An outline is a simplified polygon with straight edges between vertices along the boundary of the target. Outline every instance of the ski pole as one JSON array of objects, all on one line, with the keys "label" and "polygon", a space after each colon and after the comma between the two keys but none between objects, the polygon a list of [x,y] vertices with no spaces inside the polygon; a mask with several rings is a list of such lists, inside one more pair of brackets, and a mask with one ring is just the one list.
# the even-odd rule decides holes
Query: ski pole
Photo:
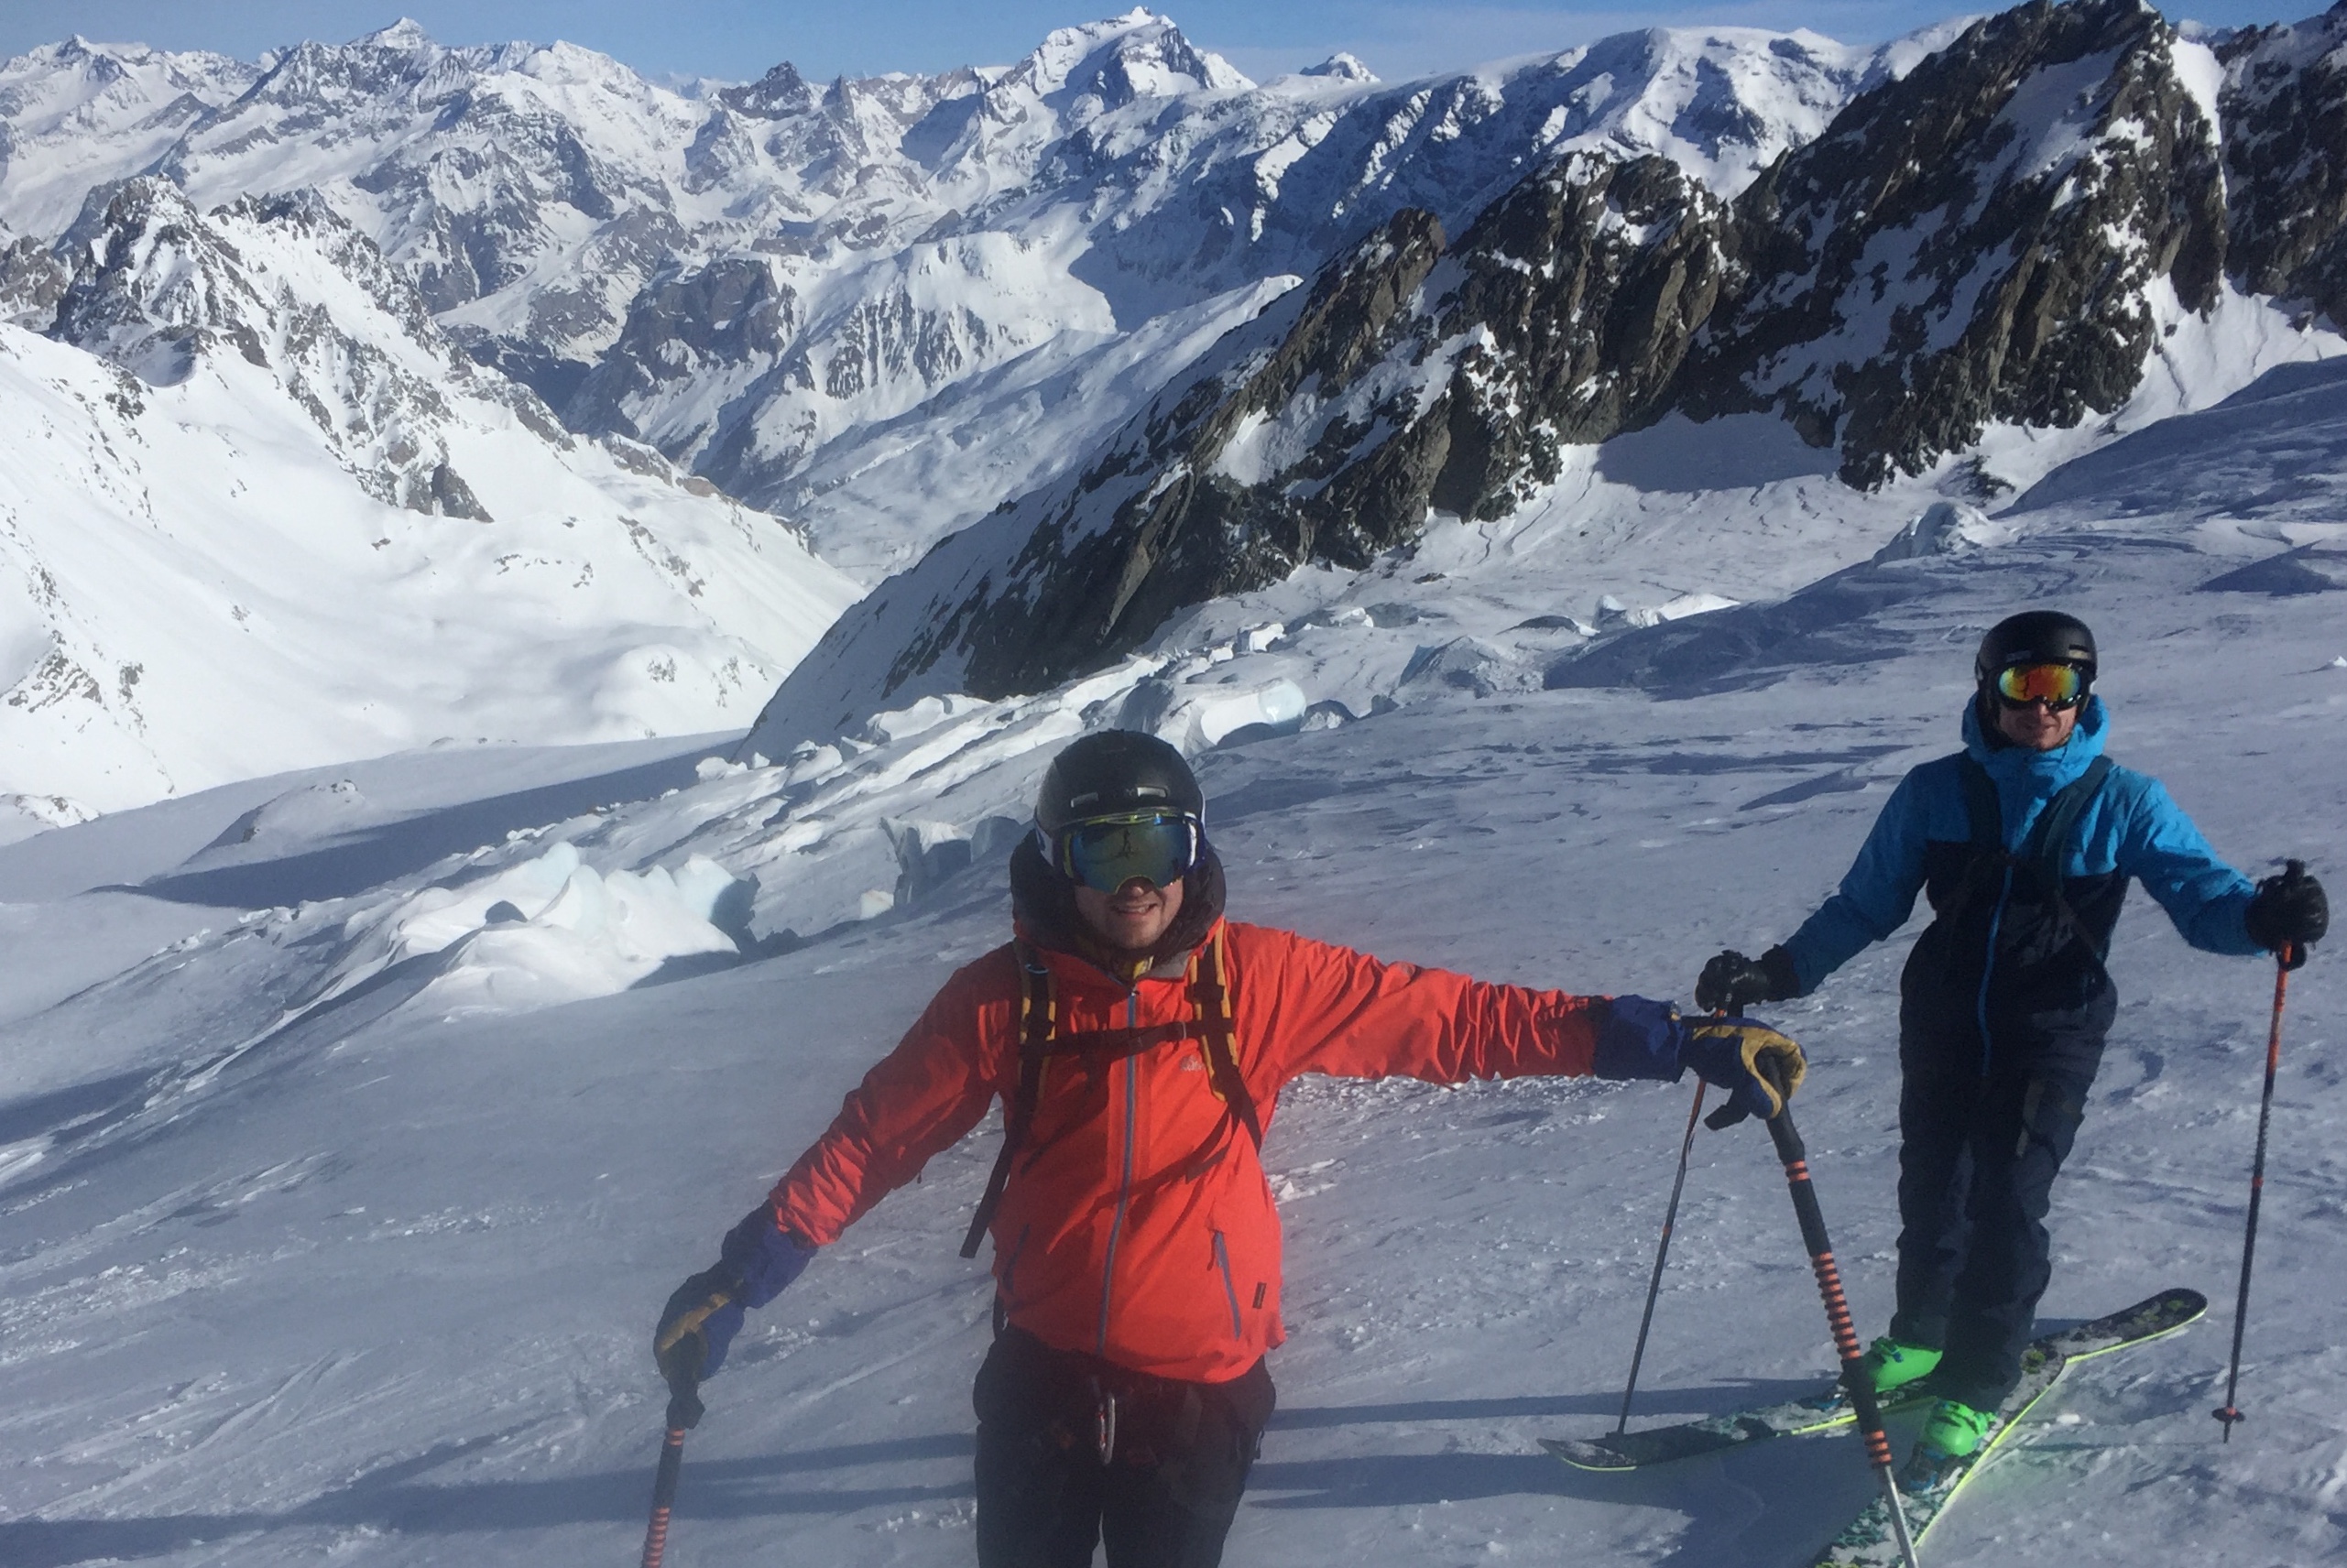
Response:
[{"label": "ski pole", "polygon": [[[1808,1251],[1842,1368],[1841,1379],[1854,1408],[1872,1466],[1876,1472],[1905,1568],[1919,1568],[1894,1472],[1893,1456],[1871,1373],[1865,1367],[1829,1239],[1806,1162],[1806,1149],[1792,1119],[1782,1081],[1771,1075],[1785,1107],[1767,1125],[1786,1176],[1805,1246]],[[1721,1128],[1741,1119],[1745,1113],[1732,1100],[1707,1124]]]},{"label": "ski pole", "polygon": [[678,1367],[670,1378],[671,1396],[665,1417],[666,1433],[655,1477],[650,1515],[639,1568],[660,1568],[673,1504],[678,1487],[685,1432],[697,1425],[705,1409],[697,1395],[697,1368]]},{"label": "ski pole", "polygon": [[[2228,1443],[2232,1425],[2244,1419],[2235,1401],[2265,1171],[2269,1123],[2276,1076],[2287,974],[2303,960],[2303,949],[2288,943],[2277,954],[2274,998],[2238,1290],[2225,1404],[2211,1413],[2222,1423],[2223,1440]],[[2302,874],[2302,862],[2289,861],[2285,876]]]},{"label": "ski pole", "polygon": [[1675,1179],[1660,1238],[1618,1421],[1616,1432],[1625,1432],[1663,1275],[1707,1088],[1706,1082],[1697,1076]]}]

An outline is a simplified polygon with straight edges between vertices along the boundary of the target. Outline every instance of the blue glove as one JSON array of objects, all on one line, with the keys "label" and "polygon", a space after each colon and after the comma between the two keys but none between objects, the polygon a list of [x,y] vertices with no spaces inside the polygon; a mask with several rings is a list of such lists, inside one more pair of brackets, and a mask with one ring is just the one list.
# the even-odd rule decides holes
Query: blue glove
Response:
[{"label": "blue glove", "polygon": [[1707,1081],[1729,1090],[1731,1103],[1750,1115],[1774,1119],[1804,1077],[1807,1065],[1797,1044],[1764,1025],[1742,1018],[1685,1019],[1671,1004],[1633,996],[1612,997],[1599,1026],[1593,1069],[1598,1077],[1641,1078],[1676,1082],[1689,1066]]},{"label": "blue glove", "polygon": [[718,1264],[688,1279],[670,1298],[655,1331],[655,1362],[672,1388],[688,1388],[720,1369],[732,1338],[742,1328],[748,1308],[763,1306],[798,1277],[818,1249],[779,1227],[772,1206],[763,1204],[726,1235]]}]

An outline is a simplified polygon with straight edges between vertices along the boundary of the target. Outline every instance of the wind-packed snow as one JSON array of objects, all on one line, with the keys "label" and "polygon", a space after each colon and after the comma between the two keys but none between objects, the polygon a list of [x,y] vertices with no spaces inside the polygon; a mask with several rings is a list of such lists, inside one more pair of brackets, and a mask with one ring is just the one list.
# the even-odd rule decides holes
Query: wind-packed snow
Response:
[{"label": "wind-packed snow", "polygon": [[[1979,631],[2024,604],[2075,609],[2101,634],[2114,756],[2160,776],[2225,854],[2257,876],[2296,854],[2336,884],[2347,793],[2347,631],[2305,574],[2231,586],[2259,562],[2336,547],[2339,370],[2287,365],[2223,404],[2103,447],[1984,523],[1916,485],[1834,513],[1826,478],[1790,472],[1754,490],[1673,490],[1665,452],[1603,450],[1568,479],[1610,523],[1568,551],[1575,510],[1432,528],[1414,555],[1204,608],[1125,665],[1060,691],[994,703],[939,694],[794,757],[701,743],[576,753],[453,748],[225,789],[39,834],[0,855],[0,1557],[30,1564],[624,1561],[640,1537],[662,1400],[646,1348],[651,1319],[952,970],[1006,937],[1005,857],[1041,766],[1065,737],[1114,722],[1161,729],[1195,749],[1236,915],[1490,978],[1679,997],[1711,951],[1777,941],[1832,885],[1901,772],[1952,747]],[[1529,1081],[1456,1089],[1305,1080],[1284,1096],[1265,1152],[1287,1226],[1290,1341],[1273,1358],[1283,1400],[1230,1542],[1230,1562],[1656,1563],[1799,1568],[1871,1492],[1855,1439],[1792,1440],[1639,1477],[1566,1471],[1534,1440],[1611,1427],[1689,1088]],[[2181,1283],[2221,1303],[2197,1330],[2074,1373],[1934,1530],[1932,1563],[2316,1563],[2341,1553],[2342,1083],[2335,957],[2292,978],[2236,1437],[2216,1430],[2272,966],[2195,953],[2139,898],[2112,953],[2123,1004],[2079,1147],[2057,1192],[2051,1321],[2077,1320]],[[990,1127],[931,1164],[751,1321],[688,1445],[670,1560],[948,1565],[971,1559],[968,1378],[986,1345],[989,1280],[954,1249],[995,1149]],[[1809,1388],[1831,1365],[1827,1329],[1767,1140],[1750,1127],[1699,1138],[1633,1420],[1659,1422]],[[1815,1069],[1796,1107],[1862,1334],[1885,1323],[1894,1224],[1899,939],[1770,1016],[1809,1046]],[[1674,600],[1734,579],[1739,606],[1665,620]],[[1966,544],[1869,564],[1904,529]]]}]

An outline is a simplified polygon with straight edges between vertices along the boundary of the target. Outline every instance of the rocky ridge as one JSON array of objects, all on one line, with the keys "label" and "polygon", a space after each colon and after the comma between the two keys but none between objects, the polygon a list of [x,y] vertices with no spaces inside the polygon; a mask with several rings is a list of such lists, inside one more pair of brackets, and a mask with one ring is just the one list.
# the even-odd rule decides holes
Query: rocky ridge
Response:
[{"label": "rocky ridge", "polygon": [[[17,172],[0,187],[0,218],[40,240],[95,229],[119,180],[153,172],[181,185],[200,210],[310,185],[412,278],[442,324],[476,355],[533,386],[574,430],[639,438],[744,499],[802,518],[817,540],[897,565],[975,513],[962,506],[904,507],[886,521],[900,542],[863,550],[878,506],[869,486],[835,493],[860,441],[915,419],[941,452],[988,440],[1004,410],[969,390],[1075,331],[1109,354],[1150,325],[1320,267],[1405,206],[1425,207],[1454,233],[1534,166],[1566,150],[1603,147],[1672,157],[1716,191],[1741,189],[1776,154],[1814,136],[1851,93],[1928,51],[1915,40],[1876,50],[1742,29],[1637,33],[1502,68],[1390,85],[1345,62],[1257,86],[1156,15],[1141,11],[1053,34],[1014,67],[810,83],[786,64],[743,86],[671,91],[571,46],[442,49],[408,22],[342,46],[302,44],[234,71],[213,59],[61,45],[0,65],[0,120],[17,147]],[[976,511],[1042,481],[1102,431],[1097,421],[989,463]]]},{"label": "rocky ridge", "polygon": [[873,593],[778,693],[769,719],[821,727],[851,709],[938,687],[990,695],[1043,689],[1141,647],[1176,608],[1271,583],[1311,561],[1349,568],[1416,536],[1432,516],[1503,517],[1556,476],[1560,452],[1678,415],[1700,420],[1754,411],[1784,417],[1857,487],[1924,473],[1973,447],[1992,425],[2065,429],[2114,411],[2134,392],[2163,334],[2215,308],[2227,287],[2310,299],[2325,286],[2338,218],[2305,212],[2273,238],[2303,168],[2326,151],[2320,119],[2268,110],[2319,151],[2264,137],[2227,181],[2220,84],[2239,103],[2259,59],[2287,58],[2287,82],[2266,71],[2266,102],[2299,104],[2334,88],[2322,51],[2292,29],[2233,53],[2232,71],[2135,0],[2041,1],[1977,23],[1942,51],[1855,97],[1818,138],[1785,154],[1742,192],[1722,199],[1669,160],[1580,152],[1549,163],[1490,204],[1453,245],[1435,213],[1411,211],[1321,276],[1303,308],[1267,313],[1160,397],[1075,474],[1009,509]]}]

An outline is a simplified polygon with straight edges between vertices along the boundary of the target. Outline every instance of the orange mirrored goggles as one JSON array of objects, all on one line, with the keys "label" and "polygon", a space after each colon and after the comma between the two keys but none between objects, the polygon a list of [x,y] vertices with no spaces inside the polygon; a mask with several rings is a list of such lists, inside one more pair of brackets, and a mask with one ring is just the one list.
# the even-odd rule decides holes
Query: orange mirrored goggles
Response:
[{"label": "orange mirrored goggles", "polygon": [[2077,665],[2058,661],[2010,665],[1998,673],[1994,684],[1998,695],[2005,703],[2017,707],[2042,702],[2054,710],[2069,709],[2082,702],[2087,694],[2091,674]]}]

